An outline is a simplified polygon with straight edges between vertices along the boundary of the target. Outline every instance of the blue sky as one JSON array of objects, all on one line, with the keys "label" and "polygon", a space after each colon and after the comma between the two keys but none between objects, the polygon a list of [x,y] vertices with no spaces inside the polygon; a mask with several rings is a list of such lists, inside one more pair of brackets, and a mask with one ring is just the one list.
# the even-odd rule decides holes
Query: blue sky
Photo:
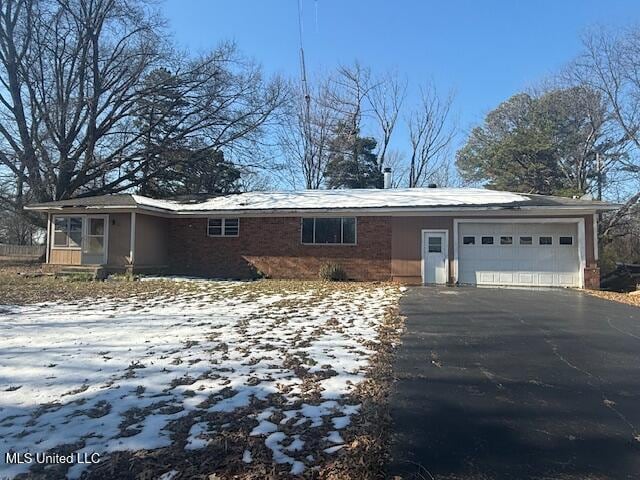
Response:
[{"label": "blue sky", "polygon": [[[453,89],[456,94],[455,109],[459,116],[462,133],[460,141],[464,141],[464,132],[481,121],[486,113],[513,94],[535,85],[554,73],[580,51],[580,34],[591,26],[600,25],[616,29],[640,21],[640,3],[636,0],[509,0],[457,1],[303,0],[305,48],[308,72],[329,71],[340,63],[349,63],[356,59],[376,71],[395,70],[407,76],[411,87],[407,101],[411,102],[419,84],[431,81],[442,91]],[[207,50],[222,40],[235,40],[243,52],[262,63],[266,71],[293,76],[299,75],[297,0],[166,0],[162,7],[178,43],[195,51]]]}]

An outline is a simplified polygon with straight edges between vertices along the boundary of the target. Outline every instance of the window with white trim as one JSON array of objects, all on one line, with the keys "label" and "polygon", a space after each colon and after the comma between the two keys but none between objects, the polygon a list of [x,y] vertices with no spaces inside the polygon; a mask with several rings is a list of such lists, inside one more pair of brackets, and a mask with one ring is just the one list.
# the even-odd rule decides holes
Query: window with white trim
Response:
[{"label": "window with white trim", "polygon": [[482,236],[481,239],[481,244],[484,245],[493,245],[494,243],[494,237],[492,236]]},{"label": "window with white trim", "polygon": [[318,217],[316,218],[302,218],[302,229],[301,240],[303,244],[333,244],[356,245],[356,217]]},{"label": "window with white trim", "polygon": [[53,243],[54,248],[78,248],[81,246],[82,238],[82,217],[62,216],[55,216],[53,223],[54,224]]},{"label": "window with white trim", "polygon": [[208,218],[207,232],[208,236],[215,237],[235,237],[239,236],[239,218]]},{"label": "window with white trim", "polygon": [[560,236],[559,239],[559,244],[562,245],[569,246],[573,245],[573,237],[571,236]]},{"label": "window with white trim", "polygon": [[463,245],[475,245],[475,236],[463,236]]},{"label": "window with white trim", "polygon": [[551,236],[540,236],[539,239],[539,245],[552,245],[553,243],[553,237]]}]

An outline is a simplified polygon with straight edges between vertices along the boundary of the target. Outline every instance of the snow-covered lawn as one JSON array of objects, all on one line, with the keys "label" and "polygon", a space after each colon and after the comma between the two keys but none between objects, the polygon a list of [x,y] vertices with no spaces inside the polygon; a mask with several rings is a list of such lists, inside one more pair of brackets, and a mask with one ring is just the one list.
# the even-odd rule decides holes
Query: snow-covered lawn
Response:
[{"label": "snow-covered lawn", "polygon": [[[307,284],[254,282],[192,282],[178,293],[159,293],[150,297],[132,295],[125,299],[100,298],[29,305],[0,305],[0,455],[8,451],[101,453],[104,462],[113,452],[169,448],[186,456],[211,449],[228,431],[245,435],[240,452],[230,449],[229,454],[239,458],[226,461],[251,468],[254,462],[272,463],[295,475],[309,470],[339,452],[345,445],[349,425],[361,407],[351,394],[364,378],[386,310],[396,303],[400,289],[384,285],[351,284],[347,287],[316,283]],[[0,461],[0,478],[28,471],[30,465],[7,465]],[[65,472],[71,479],[80,476],[89,466],[76,463]],[[172,471],[159,471],[173,478],[180,474],[180,465]]]}]

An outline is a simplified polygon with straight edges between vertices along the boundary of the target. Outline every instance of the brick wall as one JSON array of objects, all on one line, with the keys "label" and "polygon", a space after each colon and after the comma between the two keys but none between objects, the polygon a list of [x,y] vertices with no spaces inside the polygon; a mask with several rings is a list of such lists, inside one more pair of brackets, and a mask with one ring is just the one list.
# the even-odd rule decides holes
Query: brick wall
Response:
[{"label": "brick wall", "polygon": [[600,271],[599,267],[595,266],[591,266],[584,269],[584,288],[594,290],[600,290]]},{"label": "brick wall", "polygon": [[357,246],[328,245],[324,246],[301,245],[301,222],[299,217],[258,217],[240,219],[240,235],[236,237],[208,237],[206,232],[207,218],[174,218],[169,221],[169,248],[170,270],[177,274],[189,274],[228,278],[251,278],[257,270],[272,278],[317,278],[319,268],[323,263],[332,262],[342,264],[350,278],[360,280],[389,280],[391,276],[391,217],[359,217],[357,221]]}]

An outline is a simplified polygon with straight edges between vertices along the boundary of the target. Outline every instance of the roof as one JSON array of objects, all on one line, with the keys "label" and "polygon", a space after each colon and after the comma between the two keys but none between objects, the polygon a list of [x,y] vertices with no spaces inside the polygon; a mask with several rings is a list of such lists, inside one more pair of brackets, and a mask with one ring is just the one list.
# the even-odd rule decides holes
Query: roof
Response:
[{"label": "roof", "polygon": [[395,211],[426,209],[444,210],[449,209],[512,209],[544,207],[548,208],[571,209],[611,210],[618,207],[606,202],[551,196],[515,193],[473,188],[407,188],[403,189],[350,189],[289,191],[262,191],[177,199],[156,199],[134,194],[119,194],[87,197],[30,205],[24,208],[32,210],[58,210],[68,208],[107,209],[138,209],[177,214],[193,213],[246,213],[330,210],[372,210]]}]

